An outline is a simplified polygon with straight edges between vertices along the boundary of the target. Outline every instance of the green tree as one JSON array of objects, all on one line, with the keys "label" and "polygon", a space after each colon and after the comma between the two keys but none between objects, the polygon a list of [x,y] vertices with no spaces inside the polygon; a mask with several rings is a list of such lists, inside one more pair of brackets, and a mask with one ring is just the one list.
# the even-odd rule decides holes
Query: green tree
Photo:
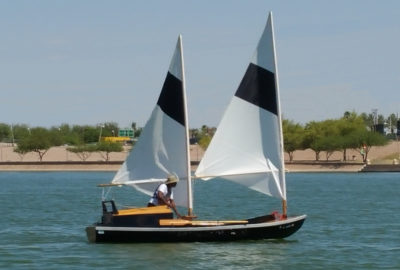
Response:
[{"label": "green tree", "polygon": [[326,131],[324,128],[325,123],[321,122],[312,121],[308,123],[307,123],[305,127],[305,130],[303,144],[304,149],[309,148],[315,152],[315,161],[319,161],[320,157],[320,153],[324,150],[320,142],[321,138],[325,135]]},{"label": "green tree", "polygon": [[10,138],[11,133],[11,129],[9,125],[2,123],[0,123],[0,142],[7,140],[5,139],[9,140]]},{"label": "green tree", "polygon": [[359,134],[365,131],[367,131],[365,125],[365,120],[362,116],[358,116],[355,112],[345,112],[344,116],[339,119],[333,119],[317,122],[313,121],[308,123],[305,128],[304,148],[310,148],[316,153],[316,160],[319,160],[319,156],[322,151],[325,151],[327,159],[336,151],[343,151],[343,160],[346,161],[346,153],[347,149],[360,147],[359,140],[355,134]]},{"label": "green tree", "polygon": [[360,115],[363,120],[364,120],[365,124],[370,130],[371,131],[375,131],[375,124],[383,124],[385,123],[385,119],[383,115],[379,114],[380,115],[376,115],[372,113],[369,114],[363,113]]},{"label": "green tree", "polygon": [[84,144],[83,137],[81,134],[82,128],[81,130],[80,126],[75,126],[71,128],[68,124],[63,124],[58,127],[58,129],[62,138],[62,140],[64,144],[73,145],[79,146]]},{"label": "green tree", "polygon": [[119,127],[117,123],[111,122],[106,122],[105,124],[104,122],[103,135],[101,135],[105,137],[110,136],[117,136],[119,131]]},{"label": "green tree", "polygon": [[208,135],[203,135],[205,136],[201,136],[200,140],[198,142],[199,146],[204,150],[206,150],[211,141],[212,137]]},{"label": "green tree", "polygon": [[80,145],[78,146],[72,147],[68,147],[67,150],[68,151],[76,154],[82,161],[86,161],[90,156],[93,152],[97,151],[97,146],[95,145]]},{"label": "green tree", "polygon": [[98,142],[99,136],[99,130],[97,127],[89,126],[84,126],[83,139],[83,140],[85,144],[90,143],[94,143]]},{"label": "green tree", "polygon": [[363,117],[359,116],[354,112],[350,113],[346,112],[343,117],[336,122],[337,134],[339,138],[340,145],[338,150],[341,150],[343,154],[343,161],[347,161],[347,149],[353,149],[358,147],[359,143],[355,136],[351,135],[354,133],[358,133],[366,130],[365,123]]},{"label": "green tree", "polygon": [[31,133],[31,131],[28,125],[22,124],[16,124],[18,125],[13,125],[13,133],[15,142],[17,142],[21,139],[25,137],[30,135]]},{"label": "green tree", "polygon": [[50,139],[52,146],[59,146],[64,144],[65,142],[65,138],[61,130],[61,128],[57,127],[52,127],[49,131],[48,129]]},{"label": "green tree", "polygon": [[[98,142],[100,129],[96,127],[87,125],[79,126],[81,125],[74,125],[72,128],[72,132],[74,135],[70,138],[74,138],[75,142],[74,144],[77,144],[77,145],[82,144],[94,143]],[[76,142],[76,138],[79,138],[77,143]],[[103,135],[104,133],[104,128],[103,130]]]},{"label": "green tree", "polygon": [[284,143],[284,150],[289,156],[289,161],[293,161],[294,156],[294,152],[297,150],[303,149],[303,142],[305,134],[304,132],[304,128],[299,124],[294,123],[293,121],[288,120],[284,119],[282,123]]},{"label": "green tree", "polygon": [[382,146],[387,144],[388,140],[382,135],[377,132],[372,131],[368,131],[364,130],[366,131],[360,131],[356,133],[353,134],[359,142],[359,146],[358,150],[359,150],[364,162],[366,162],[368,158],[368,155],[370,151],[373,146]]},{"label": "green tree", "polygon": [[31,128],[30,133],[32,133],[28,136],[22,137],[18,142],[17,147],[14,151],[18,153],[23,153],[34,152],[38,154],[40,162],[43,158],[43,157],[47,152],[52,145],[53,147],[51,136],[48,130],[41,127]]},{"label": "green tree", "polygon": [[332,155],[332,154],[339,149],[340,149],[342,142],[340,137],[333,135],[329,136],[326,136],[318,138],[315,143],[316,147],[317,148],[326,153],[326,160],[327,162]]},{"label": "green tree", "polygon": [[17,147],[15,149],[14,147],[14,152],[16,152],[19,156],[21,161],[23,161],[24,156],[29,152],[31,152],[26,149],[22,149]]},{"label": "green tree", "polygon": [[216,130],[216,128],[211,128],[205,125],[203,125],[200,130],[196,133],[197,140],[200,147],[204,150],[206,150]]},{"label": "green tree", "polygon": [[101,141],[101,142],[97,144],[97,151],[99,151],[105,161],[109,161],[109,154],[112,152],[119,152],[123,151],[123,147],[122,147],[121,143],[115,142]]}]

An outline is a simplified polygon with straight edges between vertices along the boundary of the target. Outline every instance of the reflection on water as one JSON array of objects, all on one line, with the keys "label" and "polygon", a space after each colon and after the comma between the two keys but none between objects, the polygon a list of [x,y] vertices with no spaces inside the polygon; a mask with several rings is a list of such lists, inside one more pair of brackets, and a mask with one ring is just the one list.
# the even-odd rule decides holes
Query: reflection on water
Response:
[{"label": "reflection on water", "polygon": [[103,256],[110,256],[118,261],[129,260],[133,258],[136,266],[140,266],[146,269],[151,265],[157,269],[165,269],[165,263],[172,269],[188,268],[193,269],[262,269],[268,266],[268,269],[275,269],[287,259],[287,251],[290,247],[293,241],[283,240],[278,241],[247,241],[231,243],[187,243],[143,244],[112,244],[112,251],[109,244],[105,244],[95,245]]}]

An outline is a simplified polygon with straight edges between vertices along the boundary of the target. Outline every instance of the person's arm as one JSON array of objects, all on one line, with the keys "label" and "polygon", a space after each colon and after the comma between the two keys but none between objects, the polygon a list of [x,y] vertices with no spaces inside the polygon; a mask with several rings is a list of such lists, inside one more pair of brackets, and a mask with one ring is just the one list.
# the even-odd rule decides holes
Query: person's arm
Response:
[{"label": "person's arm", "polygon": [[169,207],[173,209],[178,218],[182,218],[182,217],[178,212],[176,208],[176,206],[173,200],[171,199],[169,199]]}]

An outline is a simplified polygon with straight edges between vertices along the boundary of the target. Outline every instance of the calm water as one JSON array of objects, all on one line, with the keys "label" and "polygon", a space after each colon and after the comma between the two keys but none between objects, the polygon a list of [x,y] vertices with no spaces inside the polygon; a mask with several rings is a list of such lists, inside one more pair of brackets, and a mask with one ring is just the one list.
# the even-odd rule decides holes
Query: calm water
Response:
[{"label": "calm water", "polygon": [[[392,173],[363,174],[353,173],[338,174],[334,173],[287,174],[289,214],[307,214],[308,218],[300,231],[285,240],[263,241],[248,241],[228,243],[137,244],[88,244],[84,228],[100,218],[101,189],[95,184],[108,182],[112,178],[112,173],[76,173],[66,172],[34,173],[0,172],[0,197],[1,207],[0,230],[0,269],[227,269],[400,269],[400,174]],[[280,209],[280,203],[263,195],[223,181],[200,182],[195,182],[195,213],[202,218],[245,218]],[[112,194],[121,203],[127,205],[144,205],[149,200],[146,196],[126,188],[115,188]]]}]

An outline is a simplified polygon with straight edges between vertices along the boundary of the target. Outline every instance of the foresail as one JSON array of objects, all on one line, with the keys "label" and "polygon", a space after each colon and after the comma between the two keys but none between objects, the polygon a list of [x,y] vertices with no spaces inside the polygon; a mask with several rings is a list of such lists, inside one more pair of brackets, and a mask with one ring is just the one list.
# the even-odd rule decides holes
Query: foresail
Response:
[{"label": "foresail", "polygon": [[265,29],[260,40],[255,53],[239,86],[226,111],[208,148],[195,173],[196,177],[204,178],[221,177],[245,185],[254,190],[279,198],[286,199],[282,143],[279,97],[276,70],[273,33],[272,26],[272,15],[270,15]]},{"label": "foresail", "polygon": [[[186,206],[188,202],[187,181],[187,142],[184,91],[181,46],[180,38],[179,38],[162,90],[157,103],[153,110],[150,118],[143,129],[140,138],[127,158],[111,182],[130,185],[147,194],[151,195],[159,184],[167,179],[168,174],[176,174],[180,180],[177,186],[174,190],[174,199],[177,205]],[[154,179],[146,183],[145,179]],[[153,181],[159,179],[159,183]],[[140,180],[140,184],[134,182]]]}]

